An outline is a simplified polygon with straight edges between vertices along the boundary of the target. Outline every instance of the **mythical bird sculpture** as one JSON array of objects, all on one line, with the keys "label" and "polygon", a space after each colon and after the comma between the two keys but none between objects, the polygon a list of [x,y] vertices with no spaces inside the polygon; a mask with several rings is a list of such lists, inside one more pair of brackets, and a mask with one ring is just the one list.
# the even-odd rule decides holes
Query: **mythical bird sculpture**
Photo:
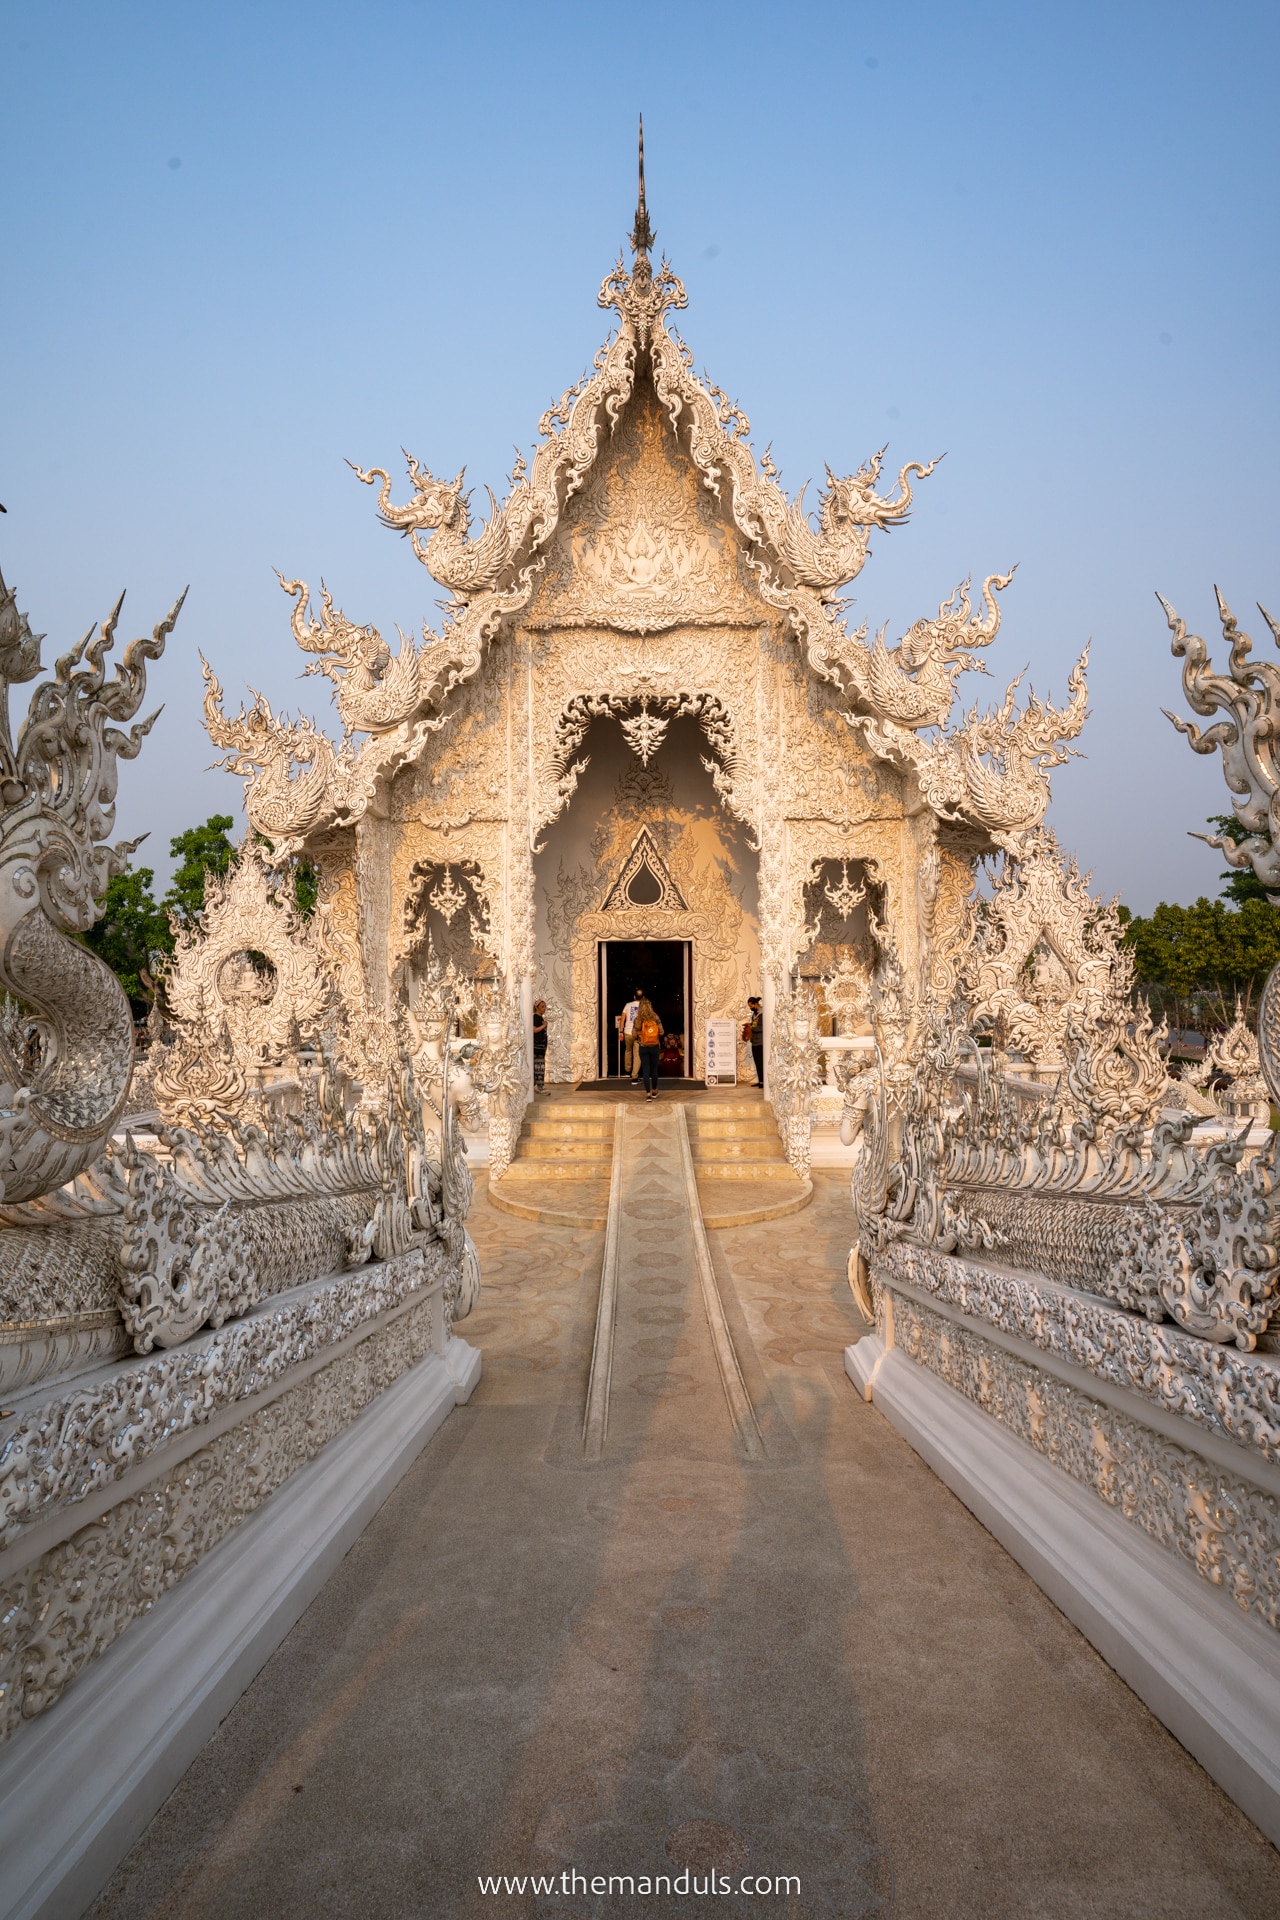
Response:
[{"label": "mythical bird sculpture", "polygon": [[936,620],[919,619],[893,648],[885,648],[882,630],[869,649],[865,643],[865,628],[849,637],[849,647],[838,656],[851,694],[873,714],[912,729],[944,725],[954,704],[955,683],[961,671],[986,669],[969,649],[990,646],[1000,627],[1000,611],[994,596],[1010,584],[1014,568],[1004,575],[987,576],[982,585],[983,609],[974,615],[969,593],[970,581],[966,579],[948,600],[940,604]]},{"label": "mythical bird sculpture", "polygon": [[103,663],[114,641],[123,595],[104,623],[57,660],[53,677],[37,686],[15,741],[10,731],[8,687],[31,680],[40,671],[40,642],[0,578],[0,873],[0,987],[15,997],[0,1028],[0,1198],[11,1205],[39,1196],[72,1179],[98,1156],[125,1104],[133,1060],[133,1030],[130,1006],[115,976],[94,953],[67,936],[85,931],[100,918],[102,894],[139,842],[105,845],[114,825],[118,760],[135,758],[156,714],[123,731],[146,695],[146,662],[161,656],[185,594],[148,637],[131,641],[111,679]]},{"label": "mythical bird sculpture", "polygon": [[400,651],[395,656],[375,627],[352,624],[334,604],[326,586],[321,582],[322,611],[319,621],[310,617],[310,592],[305,582],[280,577],[283,590],[295,601],[290,624],[299,648],[320,657],[307,664],[304,675],[322,675],[333,683],[337,708],[347,737],[357,732],[380,733],[391,731],[413,716],[422,699],[419,652],[412,641],[402,634]]},{"label": "mythical bird sculpture", "polygon": [[500,508],[491,488],[487,488],[492,513],[476,538],[470,536],[471,517],[468,497],[463,492],[465,469],[451,482],[439,480],[403,449],[414,490],[413,498],[402,507],[391,504],[391,478],[383,468],[364,470],[350,462],[359,480],[368,486],[381,481],[377,512],[384,525],[409,535],[416,556],[439,583],[464,600],[495,587],[517,551],[525,530],[518,516]]},{"label": "mythical bird sculpture", "polygon": [[215,746],[227,750],[217,766],[250,779],[245,802],[250,825],[280,844],[278,851],[290,852],[326,807],[331,811],[352,789],[355,758],[346,742],[339,748],[304,715],[295,723],[274,714],[264,695],[255,692],[252,705],[230,718],[223,713],[221,684],[202,654],[201,661],[205,685],[203,708],[206,729]]},{"label": "mythical bird sculpture", "polygon": [[[872,530],[905,523],[914,496],[909,477],[928,478],[938,463],[910,462],[899,470],[896,496],[882,499],[875,491],[884,456],[883,448],[852,475],[838,477],[827,467],[827,485],[819,499],[818,528],[815,532],[804,507],[804,491],[786,506],[784,523],[768,527],[797,584],[823,592],[831,591],[855,577],[865,562]],[[767,523],[776,516],[768,510],[774,503],[762,497]],[[768,492],[781,493],[774,486]]]},{"label": "mythical bird sculpture", "polygon": [[974,707],[957,730],[928,740],[892,722],[846,714],[847,723],[862,733],[875,752],[913,771],[925,801],[943,819],[967,821],[981,829],[996,845],[1015,853],[1024,834],[1041,822],[1051,794],[1047,771],[1066,762],[1076,751],[1068,744],[1077,737],[1088,715],[1086,669],[1089,650],[1086,646],[1068,678],[1070,700],[1060,709],[1032,694],[1021,713],[1015,707],[1021,675],[1011,683],[1001,706],[983,715]]}]

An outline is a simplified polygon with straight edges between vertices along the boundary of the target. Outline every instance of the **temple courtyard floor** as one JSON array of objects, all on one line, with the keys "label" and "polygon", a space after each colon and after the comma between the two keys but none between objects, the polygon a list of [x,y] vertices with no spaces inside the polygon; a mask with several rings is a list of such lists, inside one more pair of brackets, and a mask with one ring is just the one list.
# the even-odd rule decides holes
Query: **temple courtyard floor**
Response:
[{"label": "temple courtyard floor", "polygon": [[[833,1915],[1027,1920],[1027,1916],[1267,1916],[1280,1914],[1280,1857],[845,1377],[841,1349],[865,1330],[844,1275],[851,1228],[846,1176],[816,1173],[813,1203],[800,1215],[709,1234],[710,1258],[751,1414],[749,1435],[733,1420],[675,1181],[670,1110],[627,1124],[646,1163],[631,1167],[624,1214],[608,1424],[598,1462],[584,1458],[583,1434],[605,1232],[511,1218],[478,1192],[472,1219],[486,1290],[462,1332],[485,1356],[481,1386],[442,1428],[184,1777],[91,1911],[97,1920],[321,1920],[325,1916]],[[482,1892],[480,1879],[535,1876],[551,1888]],[[612,1894],[590,1891],[593,1875],[625,1877]]]}]

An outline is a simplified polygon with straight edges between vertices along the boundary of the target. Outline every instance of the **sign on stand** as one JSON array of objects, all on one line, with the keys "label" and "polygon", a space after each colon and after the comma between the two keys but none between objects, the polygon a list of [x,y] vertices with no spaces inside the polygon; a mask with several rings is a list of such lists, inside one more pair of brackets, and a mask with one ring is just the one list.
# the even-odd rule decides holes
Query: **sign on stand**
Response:
[{"label": "sign on stand", "polygon": [[708,1087],[737,1084],[737,1024],[733,1019],[719,1018],[706,1022],[705,1051],[705,1083]]}]

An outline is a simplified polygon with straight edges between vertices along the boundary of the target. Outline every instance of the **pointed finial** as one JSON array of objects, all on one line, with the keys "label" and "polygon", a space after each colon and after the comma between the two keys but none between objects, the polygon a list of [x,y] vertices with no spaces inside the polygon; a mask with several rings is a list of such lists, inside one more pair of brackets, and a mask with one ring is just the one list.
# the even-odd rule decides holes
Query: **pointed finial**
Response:
[{"label": "pointed finial", "polygon": [[641,114],[639,122],[638,165],[638,196],[634,227],[630,237],[630,243],[637,256],[648,253],[654,243],[655,235],[650,223],[646,205],[644,163],[643,118]]}]

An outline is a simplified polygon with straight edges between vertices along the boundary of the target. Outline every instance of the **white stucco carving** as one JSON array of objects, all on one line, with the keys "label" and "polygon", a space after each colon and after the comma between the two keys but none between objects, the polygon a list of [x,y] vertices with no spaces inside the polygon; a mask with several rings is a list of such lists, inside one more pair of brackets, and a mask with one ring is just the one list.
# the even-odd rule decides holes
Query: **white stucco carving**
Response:
[{"label": "white stucco carving", "polygon": [[125,1104],[134,1051],[131,1010],[116,978],[97,956],[70,937],[97,922],[106,885],[124,867],[135,843],[106,844],[114,825],[118,760],[135,758],[155,716],[123,731],[145,698],[147,662],[159,658],[182,605],[181,597],[149,637],[131,641],[110,678],[105,659],[113,644],[124,596],[103,623],[58,660],[53,677],[36,686],[15,740],[9,720],[9,687],[31,681],[40,671],[40,641],[0,577],[0,685],[4,693],[0,740],[0,990],[20,1003],[0,1025],[0,1197],[12,1203],[37,1196],[72,1178],[96,1159]]}]

